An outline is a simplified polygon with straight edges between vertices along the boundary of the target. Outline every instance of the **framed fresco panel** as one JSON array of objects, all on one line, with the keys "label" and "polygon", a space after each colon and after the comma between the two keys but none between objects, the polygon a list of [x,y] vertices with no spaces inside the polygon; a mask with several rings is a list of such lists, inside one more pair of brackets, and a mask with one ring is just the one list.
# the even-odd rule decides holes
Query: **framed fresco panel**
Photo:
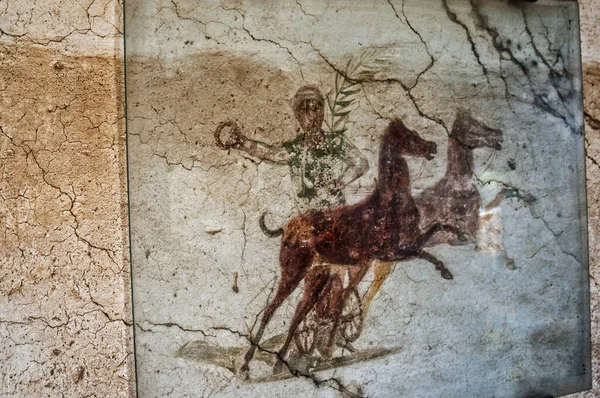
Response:
[{"label": "framed fresco panel", "polygon": [[577,3],[573,1],[390,0],[384,1],[249,1],[127,0],[126,5],[127,106],[130,219],[138,394],[144,397],[180,396],[503,397],[558,396],[590,388],[589,304],[584,154]]}]

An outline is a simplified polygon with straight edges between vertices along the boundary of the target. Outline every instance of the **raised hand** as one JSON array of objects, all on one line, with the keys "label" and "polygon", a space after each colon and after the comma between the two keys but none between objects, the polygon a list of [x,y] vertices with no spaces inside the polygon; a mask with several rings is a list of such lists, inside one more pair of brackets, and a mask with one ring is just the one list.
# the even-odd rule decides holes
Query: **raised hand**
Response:
[{"label": "raised hand", "polygon": [[219,125],[215,131],[214,135],[216,143],[220,148],[226,150],[231,148],[238,149],[242,149],[247,139],[241,132],[240,127],[233,121],[226,121],[219,124]]}]

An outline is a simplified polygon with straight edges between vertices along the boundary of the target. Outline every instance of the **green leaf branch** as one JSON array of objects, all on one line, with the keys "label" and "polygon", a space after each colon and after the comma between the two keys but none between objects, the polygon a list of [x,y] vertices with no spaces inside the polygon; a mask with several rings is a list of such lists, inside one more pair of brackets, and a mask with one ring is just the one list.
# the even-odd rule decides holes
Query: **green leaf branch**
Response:
[{"label": "green leaf branch", "polygon": [[383,71],[389,67],[389,59],[381,54],[377,49],[365,49],[359,56],[351,58],[346,65],[343,73],[337,72],[335,78],[335,84],[334,89],[329,92],[326,98],[326,102],[329,110],[329,117],[325,121],[330,132],[342,133],[346,131],[345,125],[351,112],[358,106],[359,96],[362,90],[361,84],[374,78],[375,74]]}]

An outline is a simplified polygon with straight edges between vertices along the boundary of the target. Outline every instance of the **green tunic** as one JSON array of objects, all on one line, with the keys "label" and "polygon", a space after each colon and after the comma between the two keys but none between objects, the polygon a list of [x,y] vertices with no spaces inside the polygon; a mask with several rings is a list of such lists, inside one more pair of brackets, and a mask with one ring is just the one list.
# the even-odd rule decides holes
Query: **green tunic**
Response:
[{"label": "green tunic", "polygon": [[340,183],[344,174],[348,168],[348,160],[350,155],[361,156],[353,153],[356,149],[345,142],[344,130],[328,132],[324,144],[313,148],[308,147],[304,142],[303,135],[299,134],[294,140],[285,142],[283,146],[291,156],[290,165],[292,180],[297,188],[297,194],[304,205],[311,209],[321,209],[345,204],[345,199],[342,191],[343,187]]}]

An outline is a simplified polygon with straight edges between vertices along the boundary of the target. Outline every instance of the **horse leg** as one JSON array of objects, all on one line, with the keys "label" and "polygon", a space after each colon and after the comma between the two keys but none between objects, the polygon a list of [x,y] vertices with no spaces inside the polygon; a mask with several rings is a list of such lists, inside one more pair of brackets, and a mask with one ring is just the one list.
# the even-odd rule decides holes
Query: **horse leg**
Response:
[{"label": "horse leg", "polygon": [[363,316],[367,314],[371,303],[375,296],[381,288],[383,284],[387,279],[392,272],[395,262],[385,262],[378,260],[374,260],[374,281],[370,286],[362,301],[363,305]]},{"label": "horse leg", "polygon": [[434,265],[436,270],[440,271],[441,275],[444,279],[449,279],[447,280],[453,279],[453,275],[450,272],[445,266],[444,263],[431,254],[424,251],[421,251],[418,256],[420,258],[429,262]]},{"label": "horse leg", "polygon": [[283,248],[280,256],[281,270],[281,279],[279,283],[277,292],[275,296],[264,312],[258,332],[251,339],[251,345],[244,358],[244,363],[241,369],[242,372],[249,372],[249,363],[253,356],[267,325],[275,311],[276,311],[287,297],[289,297],[306,275],[312,261],[312,256],[297,250],[294,246],[290,248]]},{"label": "horse leg", "polygon": [[329,308],[330,312],[327,316],[333,321],[329,324],[330,328],[324,355],[329,358],[332,356],[338,322],[339,318],[341,315],[343,307],[343,298],[344,292],[343,283],[339,275],[336,274],[331,276],[331,295],[329,301]]},{"label": "horse leg", "polygon": [[[326,351],[326,357],[332,357],[335,339],[338,330],[340,318],[343,312],[344,306],[348,298],[354,291],[369,269],[369,264],[359,264],[361,265],[350,266],[348,270],[349,278],[349,282],[346,288],[341,289],[341,294],[337,296],[337,301],[332,313],[334,322],[331,329]],[[364,312],[360,314],[363,316]]]},{"label": "horse leg", "polygon": [[415,244],[413,245],[412,250],[418,250],[426,245],[429,240],[438,232],[447,232],[451,233],[455,235],[459,241],[468,241],[468,237],[462,231],[455,227],[451,225],[435,223],[437,224],[434,224],[420,236]]},{"label": "horse leg", "polygon": [[364,277],[367,272],[368,272],[370,263],[366,264],[362,264],[350,266],[348,271],[349,275],[349,282],[348,286],[344,290],[344,295],[343,297],[344,301],[350,296]]},{"label": "horse leg", "polygon": [[319,299],[323,297],[321,293],[323,289],[327,284],[329,280],[330,272],[327,267],[317,267],[306,274],[305,283],[303,296],[297,306],[289,327],[288,334],[285,342],[278,354],[278,359],[273,369],[273,374],[277,374],[281,372],[284,359],[297,328],[300,323],[314,306]]},{"label": "horse leg", "polygon": [[302,278],[300,278],[296,283],[289,285],[280,283],[275,297],[265,310],[261,322],[258,332],[251,339],[251,345],[244,358],[244,363],[241,369],[242,372],[249,372],[249,364],[261,339],[265,329],[273,314],[283,302],[296,288]]}]

